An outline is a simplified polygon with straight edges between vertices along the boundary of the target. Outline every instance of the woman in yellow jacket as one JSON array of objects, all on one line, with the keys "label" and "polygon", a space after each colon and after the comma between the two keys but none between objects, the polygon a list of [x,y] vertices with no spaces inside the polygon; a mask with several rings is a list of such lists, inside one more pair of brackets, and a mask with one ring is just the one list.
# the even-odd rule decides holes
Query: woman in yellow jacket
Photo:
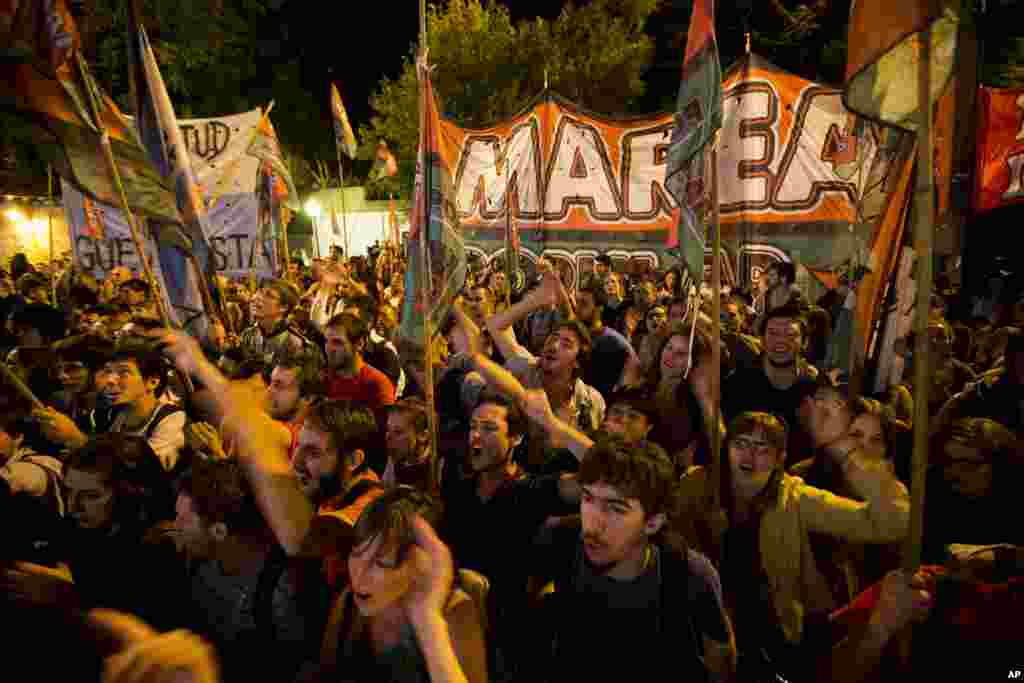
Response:
[{"label": "woman in yellow jacket", "polygon": [[836,607],[828,583],[816,564],[808,535],[814,531],[855,543],[893,543],[903,538],[908,530],[910,506],[907,490],[887,468],[860,455],[853,440],[843,437],[826,448],[861,501],[844,498],[811,486],[784,471],[787,426],[777,416],[752,411],[735,417],[729,428],[717,495],[706,467],[693,467],[681,481],[683,506],[679,522],[691,545],[714,560],[721,573],[727,602],[736,631],[740,660],[739,679],[749,681],[774,680],[777,674],[792,682],[801,680],[800,671],[813,664],[814,654],[827,655],[827,648],[816,654],[810,624]]}]

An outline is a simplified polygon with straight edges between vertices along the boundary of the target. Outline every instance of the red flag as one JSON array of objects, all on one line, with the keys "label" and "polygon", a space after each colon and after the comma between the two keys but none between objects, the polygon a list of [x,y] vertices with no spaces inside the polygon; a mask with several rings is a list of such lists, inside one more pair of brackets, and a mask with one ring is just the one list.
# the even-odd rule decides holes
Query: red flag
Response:
[{"label": "red flag", "polygon": [[974,196],[975,211],[981,212],[1011,204],[1024,202],[1024,89],[1011,90],[981,87],[978,94],[978,136]]}]

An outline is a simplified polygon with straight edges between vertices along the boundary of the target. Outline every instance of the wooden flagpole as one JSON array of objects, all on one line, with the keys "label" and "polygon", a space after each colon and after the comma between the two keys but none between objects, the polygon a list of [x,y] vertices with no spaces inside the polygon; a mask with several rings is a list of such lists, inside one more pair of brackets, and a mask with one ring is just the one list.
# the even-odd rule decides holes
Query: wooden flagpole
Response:
[{"label": "wooden flagpole", "polygon": [[[721,433],[719,427],[721,419],[721,325],[720,321],[721,299],[721,264],[720,260],[721,240],[718,177],[718,147],[720,136],[720,131],[715,134],[710,153],[710,168],[713,244],[712,267],[712,359],[712,385],[713,423],[711,427],[711,473],[712,499],[717,510],[720,504],[721,450]],[[696,282],[699,291],[701,282]],[[699,309],[693,314],[699,316]]]},{"label": "wooden flagpole", "polygon": [[134,214],[130,208],[127,197],[111,147],[108,131],[104,127],[89,75],[82,56],[76,53],[77,64],[85,87],[88,93],[86,98],[97,129],[100,134],[100,145],[120,200],[138,254],[148,283],[156,298],[159,313],[165,327],[170,328],[171,324],[162,295],[162,290],[154,276],[141,237],[141,232]]},{"label": "wooden flagpole", "polygon": [[341,198],[341,204],[343,221],[342,226],[342,243],[345,253],[345,258],[351,258],[350,249],[350,242],[347,221],[347,204],[345,194],[345,186],[344,173],[341,150],[337,147],[336,151],[339,170],[339,190]]},{"label": "wooden flagpole", "polygon": [[[433,327],[430,313],[431,293],[433,281],[428,242],[430,235],[430,210],[431,184],[429,158],[426,146],[427,141],[425,131],[421,130],[421,139],[420,160],[423,183],[422,187],[423,219],[419,232],[419,252],[421,261],[420,278],[420,299],[423,305],[424,333],[424,396],[427,406],[432,482],[435,493],[440,491],[440,477],[437,444],[437,423],[434,392],[434,378],[432,358]],[[426,0],[420,0],[420,17],[419,54],[424,61],[427,49],[427,17]],[[427,126],[427,114],[421,96],[420,126]],[[420,78],[427,78],[429,74],[421,73]],[[421,81],[420,88],[425,87]]]},{"label": "wooden flagpole", "polygon": [[48,230],[49,256],[51,276],[51,298],[53,307],[59,308],[57,298],[57,282],[56,271],[54,267],[54,244],[53,221],[53,172],[52,165],[47,165],[48,179],[48,205],[47,209],[48,221]]},{"label": "wooden flagpole", "polygon": [[903,567],[912,573],[920,566],[923,531],[925,492],[925,480],[928,462],[930,369],[928,328],[931,290],[933,282],[934,195],[930,61],[931,55],[930,30],[926,29],[918,34],[919,48],[919,113],[916,179],[916,188],[914,200],[914,237],[916,257],[916,277],[914,375],[913,453],[911,481],[911,514],[909,531],[903,552]]}]

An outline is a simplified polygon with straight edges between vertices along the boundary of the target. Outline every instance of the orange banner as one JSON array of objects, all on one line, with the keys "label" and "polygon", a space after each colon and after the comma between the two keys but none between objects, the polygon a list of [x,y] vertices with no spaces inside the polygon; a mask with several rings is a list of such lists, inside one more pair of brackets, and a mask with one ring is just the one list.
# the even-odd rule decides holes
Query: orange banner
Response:
[{"label": "orange banner", "polygon": [[[615,118],[599,116],[550,94],[514,118],[488,129],[466,130],[447,120],[441,123],[441,152],[454,172],[455,206],[469,248],[488,258],[502,248],[506,211],[510,211],[521,233],[524,254],[531,260],[542,251],[562,252],[565,258],[580,264],[602,252],[648,255],[657,268],[677,204],[664,187],[668,148],[675,125],[673,114]],[[757,241],[785,252],[798,251],[800,261],[811,268],[830,269],[848,260],[855,248],[847,237],[851,225],[859,225],[862,242],[868,242],[894,183],[890,177],[904,133],[852,114],[842,105],[842,92],[789,74],[753,54],[733,68],[724,79],[723,120],[719,144],[720,210],[724,239]]]},{"label": "orange banner", "polygon": [[974,209],[979,212],[1024,201],[1024,89],[1003,89],[980,87],[978,95],[978,138],[975,180]]}]

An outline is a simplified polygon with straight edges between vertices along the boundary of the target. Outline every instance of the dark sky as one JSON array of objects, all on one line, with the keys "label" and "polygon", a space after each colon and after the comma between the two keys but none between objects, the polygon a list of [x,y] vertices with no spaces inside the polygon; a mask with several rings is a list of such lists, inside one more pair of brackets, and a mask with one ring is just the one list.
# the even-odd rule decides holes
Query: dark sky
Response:
[{"label": "dark sky", "polygon": [[[331,37],[325,39],[320,50],[323,55],[324,72],[319,75],[309,74],[309,84],[322,78],[325,104],[330,79],[336,79],[354,126],[366,121],[370,114],[367,100],[383,76],[396,77],[413,41],[418,38],[419,22],[416,0],[359,0],[356,25],[363,28],[344,29],[339,33],[337,24],[328,20],[320,32],[328,32]],[[550,19],[556,18],[566,0],[503,0],[501,4],[509,8],[513,21],[541,16]],[[382,27],[379,47],[375,48],[367,44],[365,37],[376,31],[375,27]]]}]

